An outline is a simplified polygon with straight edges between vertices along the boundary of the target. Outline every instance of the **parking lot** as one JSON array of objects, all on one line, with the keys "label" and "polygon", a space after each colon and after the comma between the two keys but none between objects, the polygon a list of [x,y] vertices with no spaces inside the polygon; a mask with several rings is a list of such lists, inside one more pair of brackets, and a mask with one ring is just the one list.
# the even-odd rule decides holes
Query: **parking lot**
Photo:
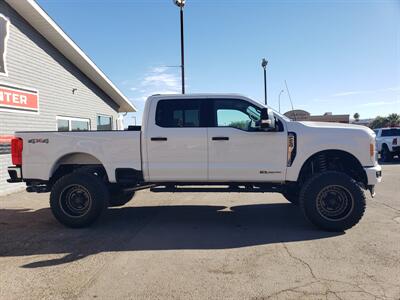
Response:
[{"label": "parking lot", "polygon": [[109,209],[101,220],[92,228],[76,230],[65,228],[55,221],[48,207],[48,194],[30,194],[23,192],[0,198],[0,299],[94,298],[99,299],[128,298],[133,299],[369,299],[400,299],[400,163],[383,166],[384,182],[377,187],[377,195],[374,200],[368,195],[367,211],[360,224],[345,233],[331,233],[320,231],[306,222],[298,208],[284,200],[280,194],[220,193],[161,193],[139,192],[132,202],[121,208]]}]

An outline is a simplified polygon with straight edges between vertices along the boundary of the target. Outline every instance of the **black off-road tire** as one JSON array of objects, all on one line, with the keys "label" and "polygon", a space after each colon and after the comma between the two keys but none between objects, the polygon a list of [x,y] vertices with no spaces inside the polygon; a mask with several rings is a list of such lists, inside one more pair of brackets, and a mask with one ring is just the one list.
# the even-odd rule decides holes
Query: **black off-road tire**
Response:
[{"label": "black off-road tire", "polygon": [[388,146],[387,145],[383,145],[382,147],[381,154],[381,160],[384,162],[389,162],[393,160],[393,155],[389,150]]},{"label": "black off-road tire", "polygon": [[299,203],[299,189],[295,188],[289,188],[283,191],[282,190],[282,195],[290,202],[295,205],[298,205]]},{"label": "black off-road tire", "polygon": [[122,206],[129,202],[134,196],[135,195],[135,191],[132,191],[126,192],[121,189],[117,188],[111,188],[109,191],[110,195],[108,207],[117,207]]},{"label": "black off-road tire", "polygon": [[53,185],[50,196],[50,207],[55,218],[61,223],[68,227],[75,228],[80,228],[89,226],[95,222],[100,216],[108,205],[109,193],[104,182],[97,176],[84,172],[75,172],[62,177]]},{"label": "black off-road tire", "polygon": [[[306,218],[312,223],[321,229],[329,231],[342,232],[356,225],[362,219],[366,206],[366,200],[364,192],[354,179],[343,173],[335,171],[327,171],[327,172],[316,174],[308,180],[300,191],[299,204]],[[337,203],[341,203],[338,209],[332,211],[332,207],[336,207]]]}]

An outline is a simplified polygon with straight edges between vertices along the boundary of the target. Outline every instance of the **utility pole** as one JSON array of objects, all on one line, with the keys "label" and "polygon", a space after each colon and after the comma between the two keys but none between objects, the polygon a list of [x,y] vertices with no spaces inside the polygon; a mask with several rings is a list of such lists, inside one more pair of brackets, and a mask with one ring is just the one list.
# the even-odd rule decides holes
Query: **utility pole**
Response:
[{"label": "utility pole", "polygon": [[183,9],[185,5],[185,0],[173,0],[174,4],[178,6],[180,9],[180,30],[181,50],[181,76],[182,90],[182,94],[185,94],[185,72],[184,53],[184,14]]},{"label": "utility pole", "polygon": [[265,105],[269,104],[267,102],[267,84],[266,69],[268,62],[264,57],[262,60],[262,61],[261,65],[263,69],[264,75],[264,89]]}]

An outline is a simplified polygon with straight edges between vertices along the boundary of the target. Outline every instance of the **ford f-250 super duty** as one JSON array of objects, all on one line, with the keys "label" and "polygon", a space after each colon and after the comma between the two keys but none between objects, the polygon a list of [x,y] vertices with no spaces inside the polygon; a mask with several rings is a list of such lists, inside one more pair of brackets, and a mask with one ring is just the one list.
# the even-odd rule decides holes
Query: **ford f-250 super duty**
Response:
[{"label": "ford f-250 super duty", "polygon": [[279,192],[290,202],[299,205],[307,219],[324,230],[342,231],[352,227],[362,218],[366,204],[364,189],[374,194],[374,187],[381,179],[381,169],[376,160],[375,133],[366,127],[344,124],[305,122],[292,121],[257,102],[240,95],[199,94],[195,95],[153,95],[147,100],[143,115],[142,127],[132,127],[129,131],[67,132],[17,132],[12,142],[12,159],[14,166],[9,167],[10,182],[26,182],[28,192],[50,192],[50,207],[56,219],[69,227],[83,227],[91,224],[98,218],[107,206],[121,206],[128,202],[137,190],[148,188],[155,192],[185,190],[189,186],[198,186],[205,191],[213,191],[220,187],[222,191],[253,192]]},{"label": "ford f-250 super duty", "polygon": [[394,127],[392,128],[380,128],[374,129],[376,136],[376,144],[377,152],[380,153],[382,161],[387,162],[391,161],[395,155],[400,156],[400,127]]}]

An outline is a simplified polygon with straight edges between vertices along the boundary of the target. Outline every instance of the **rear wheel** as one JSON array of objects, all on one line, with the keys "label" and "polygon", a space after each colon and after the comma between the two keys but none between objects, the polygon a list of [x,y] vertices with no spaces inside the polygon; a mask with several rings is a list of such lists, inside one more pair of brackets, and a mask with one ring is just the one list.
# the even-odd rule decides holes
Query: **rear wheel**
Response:
[{"label": "rear wheel", "polygon": [[344,231],[356,225],[360,220],[364,213],[366,205],[365,195],[363,191],[354,179],[343,173],[332,171],[317,174],[307,181],[300,193],[299,203],[306,218],[313,224],[322,229],[330,231]]},{"label": "rear wheel", "polygon": [[97,176],[88,173],[80,172],[75,172],[59,178],[53,187],[50,196],[50,206],[54,216],[61,223],[69,227],[75,228],[88,226],[97,220],[107,206],[108,198],[108,191],[103,181]]},{"label": "rear wheel", "polygon": [[110,192],[109,205],[107,206],[112,207],[117,207],[125,205],[127,203],[134,197],[135,191],[130,191],[126,192],[123,190],[119,188],[111,188],[109,192]]}]

